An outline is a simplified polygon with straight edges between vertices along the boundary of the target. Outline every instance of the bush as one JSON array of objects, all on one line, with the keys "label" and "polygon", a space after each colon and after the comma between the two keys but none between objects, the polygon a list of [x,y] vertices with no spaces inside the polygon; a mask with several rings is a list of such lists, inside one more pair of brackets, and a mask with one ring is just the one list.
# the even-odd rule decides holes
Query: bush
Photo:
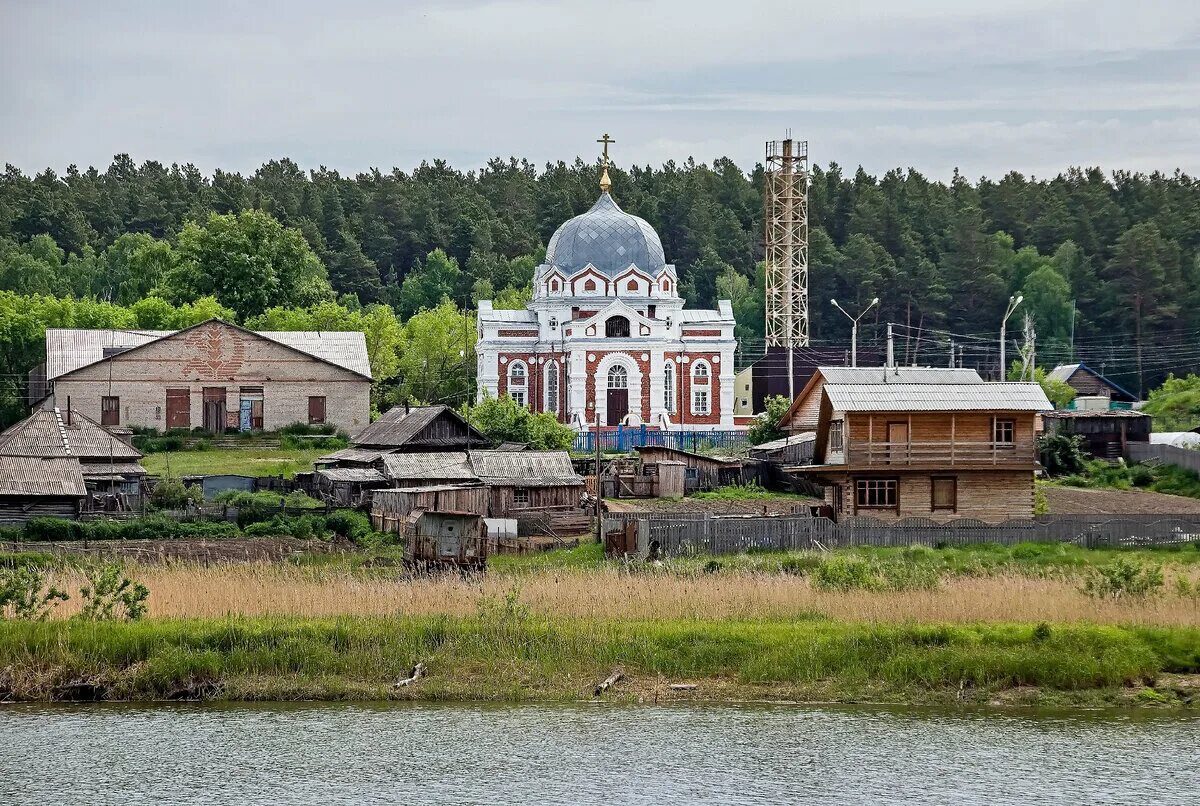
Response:
[{"label": "bush", "polygon": [[190,500],[199,496],[198,491],[189,489],[181,481],[174,479],[164,479],[156,484],[147,499],[148,506],[153,509],[160,510],[176,510],[185,508]]},{"label": "bush", "polygon": [[1053,433],[1041,436],[1038,440],[1038,450],[1043,464],[1050,476],[1056,476],[1081,473],[1084,469],[1084,459],[1082,451],[1083,441],[1082,436]]},{"label": "bush", "polygon": [[79,523],[61,518],[43,517],[30,519],[25,526],[25,538],[33,541],[54,542],[73,541],[82,539],[82,531]]},{"label": "bush", "polygon": [[325,519],[326,525],[333,533],[357,543],[371,536],[373,529],[369,518],[363,513],[348,509],[339,509],[328,514]]},{"label": "bush", "polygon": [[1155,482],[1156,476],[1154,472],[1149,466],[1142,464],[1137,464],[1129,467],[1129,479],[1132,485],[1136,487],[1143,488],[1148,487]]},{"label": "bush", "polygon": [[835,556],[824,560],[815,568],[812,577],[814,583],[820,587],[841,590],[861,589],[868,590],[878,590],[881,584],[869,561],[858,557],[844,556]]},{"label": "bush", "polygon": [[86,569],[87,583],[80,588],[80,595],[84,603],[78,618],[95,621],[106,621],[121,618],[132,621],[140,619],[145,613],[149,591],[144,585],[134,582],[126,576],[121,564],[112,563],[105,565]]},{"label": "bush", "polygon": [[217,495],[214,500],[238,508],[238,524],[243,527],[253,523],[270,520],[281,513],[281,504],[291,508],[316,509],[324,508],[324,504],[298,491],[285,496],[278,493],[266,492],[251,493],[240,491],[227,491]]},{"label": "bush", "polygon": [[29,566],[0,571],[0,617],[16,618],[26,620],[44,620],[58,601],[69,599],[66,593],[52,586],[47,586],[47,576],[43,569]]},{"label": "bush", "polygon": [[1164,578],[1161,566],[1144,565],[1122,558],[1117,558],[1113,563],[1092,568],[1089,576],[1085,579],[1083,590],[1087,595],[1100,598],[1145,597],[1159,593],[1164,588]]}]

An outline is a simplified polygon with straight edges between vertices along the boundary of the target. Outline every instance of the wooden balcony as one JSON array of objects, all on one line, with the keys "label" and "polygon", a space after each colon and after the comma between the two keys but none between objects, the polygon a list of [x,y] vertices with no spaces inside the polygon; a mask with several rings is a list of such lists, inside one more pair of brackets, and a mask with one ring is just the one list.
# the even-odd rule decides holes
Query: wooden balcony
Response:
[{"label": "wooden balcony", "polygon": [[1036,462],[1036,448],[1032,441],[1021,440],[1014,443],[954,439],[941,441],[919,441],[891,442],[880,440],[854,440],[849,442],[845,463],[849,466],[881,466],[920,467],[932,469],[961,466],[1030,466]]}]

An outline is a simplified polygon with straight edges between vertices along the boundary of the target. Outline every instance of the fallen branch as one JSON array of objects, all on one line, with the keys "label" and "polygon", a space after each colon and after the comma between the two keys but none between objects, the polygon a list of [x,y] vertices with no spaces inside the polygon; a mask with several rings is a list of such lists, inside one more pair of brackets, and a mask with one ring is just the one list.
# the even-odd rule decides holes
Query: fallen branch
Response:
[{"label": "fallen branch", "polygon": [[624,678],[624,674],[622,670],[615,670],[610,676],[596,686],[594,690],[594,696],[599,696]]},{"label": "fallen branch", "polygon": [[398,680],[394,685],[394,688],[399,688],[411,685],[419,681],[426,675],[427,669],[426,665],[422,662],[418,662],[413,668],[410,677]]}]

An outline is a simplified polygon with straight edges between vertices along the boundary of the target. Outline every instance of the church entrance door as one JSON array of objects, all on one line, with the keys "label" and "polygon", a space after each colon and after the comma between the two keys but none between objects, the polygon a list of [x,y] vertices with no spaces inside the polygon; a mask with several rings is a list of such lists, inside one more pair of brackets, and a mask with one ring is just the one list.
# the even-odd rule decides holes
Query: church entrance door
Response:
[{"label": "church entrance door", "polygon": [[620,425],[629,410],[628,377],[626,369],[620,365],[616,365],[609,370],[607,380],[607,392],[606,401],[607,425],[612,426]]}]

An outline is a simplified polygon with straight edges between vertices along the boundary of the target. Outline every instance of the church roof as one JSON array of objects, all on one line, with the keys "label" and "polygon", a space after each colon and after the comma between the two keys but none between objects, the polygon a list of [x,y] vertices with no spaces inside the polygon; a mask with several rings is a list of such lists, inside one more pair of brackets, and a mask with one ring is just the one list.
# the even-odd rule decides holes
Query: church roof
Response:
[{"label": "church roof", "polygon": [[652,276],[658,274],[667,266],[660,238],[651,225],[643,219],[625,212],[618,206],[609,193],[604,192],[590,210],[563,223],[551,238],[547,249],[546,264],[556,267],[570,276],[590,265],[610,277],[615,277],[632,265]]}]

